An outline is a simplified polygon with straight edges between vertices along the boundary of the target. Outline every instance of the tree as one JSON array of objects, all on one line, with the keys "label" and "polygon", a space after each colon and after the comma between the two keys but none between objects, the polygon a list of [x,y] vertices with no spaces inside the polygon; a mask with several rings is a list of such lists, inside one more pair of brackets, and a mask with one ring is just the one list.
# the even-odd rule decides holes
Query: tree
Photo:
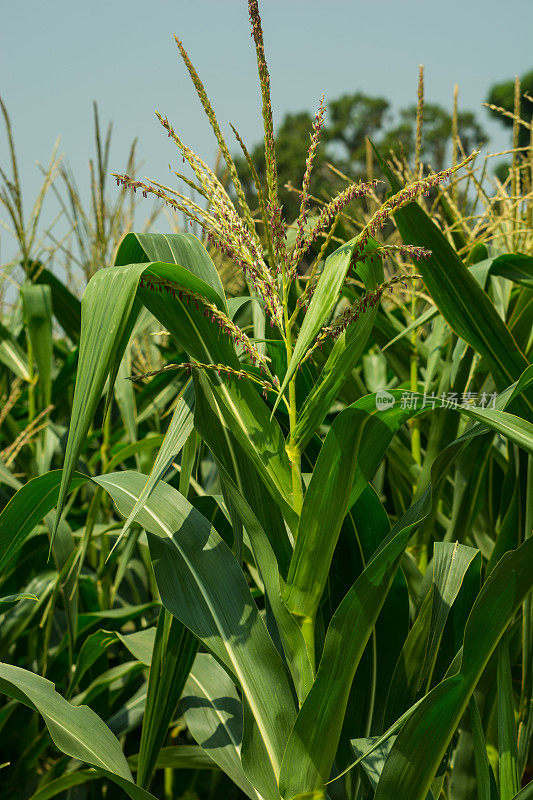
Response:
[{"label": "tree", "polygon": [[366,160],[366,139],[369,138],[377,144],[384,128],[388,125],[391,118],[389,102],[382,97],[371,97],[359,92],[351,95],[344,95],[328,104],[328,116],[324,134],[324,141],[329,144],[329,149],[333,157],[337,155],[336,164],[346,172],[354,172],[359,176]]},{"label": "tree", "polygon": [[[515,80],[508,80],[491,86],[487,99],[487,103],[502,108],[511,113],[514,109]],[[525,122],[530,123],[533,116],[533,94],[533,69],[520,77],[520,116]],[[520,125],[518,133],[518,147],[527,147],[530,142],[530,131],[524,126]],[[493,109],[488,108],[489,112],[505,127],[512,128],[513,124],[513,119]]]}]

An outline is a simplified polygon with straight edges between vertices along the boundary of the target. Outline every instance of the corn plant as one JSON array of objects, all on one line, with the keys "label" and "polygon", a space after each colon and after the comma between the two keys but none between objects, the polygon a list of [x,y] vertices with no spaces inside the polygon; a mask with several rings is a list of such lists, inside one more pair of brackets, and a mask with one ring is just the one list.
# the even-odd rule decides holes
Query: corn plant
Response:
[{"label": "corn plant", "polygon": [[[184,144],[166,117],[158,117],[195,179],[178,174],[196,193],[197,201],[160,183],[116,174],[117,182],[188,216],[243,274],[248,293],[229,299],[206,247],[193,234],[126,234],[111,267],[97,271],[84,292],[76,386],[62,472],[44,470],[15,493],[0,516],[0,566],[14,563],[40,519],[49,519],[51,551],[57,553],[75,492],[92,495],[79,554],[57,566],[68,599],[83,581],[78,565],[99,546],[99,575],[108,617],[134,618],[135,610],[107,583],[118,554],[124,570],[140,546],[153,598],[162,605],[155,628],[150,626],[143,594],[134,605],[144,617],[140,630],[127,634],[100,629],[87,637],[82,616],[70,625],[70,675],[64,698],[47,678],[12,663],[0,663],[0,689],[41,714],[55,746],[70,758],[36,789],[35,800],[102,778],[111,797],[114,784],[133,798],[151,798],[155,769],[166,768],[165,796],[181,795],[168,770],[220,770],[249,798],[367,798],[518,798],[533,736],[530,591],[533,586],[531,475],[533,384],[527,311],[531,288],[532,258],[481,261],[457,250],[417,200],[472,163],[475,154],[442,172],[423,176],[403,187],[389,164],[376,154],[391,191],[350,240],[331,252],[336,222],[354,200],[368,197],[376,182],[354,183],[312,214],[309,183],[325,110],[321,103],[313,126],[296,221],[286,221],[279,203],[269,78],[257,1],[248,3],[257,58],[265,136],[266,187],[257,180],[257,213],[247,204],[232,157],[204,88],[180,40],[176,41],[220,146],[233,187],[229,193],[212,169]],[[124,358],[145,309],[171,334],[177,359],[136,378],[148,382],[164,379],[176,396],[171,421],[149,470],[114,469],[155,442],[135,441],[114,459],[107,449],[87,465],[86,446],[96,413],[108,414],[114,388],[124,382]],[[124,708],[142,707],[131,726],[103,719],[89,705],[103,684],[115,691],[129,689]],[[84,675],[118,639],[135,658],[73,696]],[[428,310],[408,326],[386,297],[408,292],[414,281],[423,281]],[[107,492],[125,523],[95,531],[97,508]],[[201,450],[210,466],[209,490],[191,491],[194,461]],[[164,745],[177,715],[196,744]],[[517,726],[513,680],[517,643],[523,654]],[[497,714],[497,765],[488,761],[489,719]],[[124,751],[113,730],[125,737],[140,725],[139,752]],[[393,218],[401,239],[380,245],[379,229]],[[385,274],[383,260],[416,261],[416,269]],[[490,404],[471,402],[475,391],[494,398]],[[417,447],[412,448],[412,419],[419,420]],[[146,684],[126,683],[149,668]],[[429,339],[412,338],[412,331],[429,331]],[[179,480],[168,472],[179,457]],[[133,430],[124,414],[123,439]],[[450,390],[462,401],[449,403]]]}]

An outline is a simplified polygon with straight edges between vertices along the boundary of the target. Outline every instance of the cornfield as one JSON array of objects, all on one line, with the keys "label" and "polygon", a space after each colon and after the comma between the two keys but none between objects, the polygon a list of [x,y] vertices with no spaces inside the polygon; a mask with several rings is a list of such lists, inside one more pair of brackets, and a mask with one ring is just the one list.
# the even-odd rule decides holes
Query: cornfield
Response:
[{"label": "cornfield", "polygon": [[[234,131],[257,188],[251,204],[201,79],[180,40],[175,40],[219,145],[220,161],[212,168],[186,145],[167,116],[157,115],[188,173],[175,172],[179,188],[137,177],[135,144],[110,192],[109,131],[103,136],[95,105],[96,158],[90,162],[91,204],[84,206],[72,175],[54,152],[29,218],[25,218],[10,116],[1,104],[13,163],[2,175],[1,202],[21,252],[2,269],[0,339],[0,691],[0,781],[5,799],[242,798],[257,800],[526,800],[533,797],[533,621],[530,592],[533,587],[533,146],[518,148],[520,117],[520,86],[517,82],[509,177],[503,184],[490,174],[491,156],[465,152],[455,131],[449,168],[436,173],[420,161],[425,93],[420,72],[415,164],[368,146],[369,179],[355,182],[331,165],[340,187],[332,198],[314,198],[309,186],[327,109],[321,100],[312,129],[296,220],[287,220],[281,207],[268,69],[257,0],[248,1],[262,103],[266,180],[262,183],[238,131]],[[70,226],[67,236],[38,235],[42,204],[53,191]],[[156,200],[142,232],[135,232],[135,208],[150,196]]]}]

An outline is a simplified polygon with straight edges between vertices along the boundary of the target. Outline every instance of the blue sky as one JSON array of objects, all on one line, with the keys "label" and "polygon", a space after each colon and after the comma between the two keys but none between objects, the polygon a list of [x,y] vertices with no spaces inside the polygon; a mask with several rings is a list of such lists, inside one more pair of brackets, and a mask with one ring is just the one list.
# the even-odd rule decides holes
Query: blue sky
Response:
[{"label": "blue sky", "polygon": [[[259,98],[253,44],[249,34],[246,0],[77,0],[1,0],[0,90],[11,116],[24,190],[31,199],[40,183],[35,161],[47,162],[55,139],[61,135],[61,150],[67,158],[83,192],[87,190],[87,162],[93,151],[91,100],[98,99],[102,121],[114,121],[113,170],[122,170],[131,139],[138,137],[138,156],[145,163],[141,173],[167,181],[169,164],[176,152],[153,115],[156,108],[168,116],[183,139],[208,161],[214,160],[216,145],[174,43],[173,33],[181,37],[207,89],[221,123],[234,122],[249,145],[260,139]],[[275,120],[288,111],[315,109],[321,92],[331,99],[355,90],[388,97],[396,108],[415,102],[418,64],[425,64],[427,100],[451,107],[454,83],[458,83],[461,108],[477,110],[484,126],[494,137],[494,147],[506,147],[507,137],[480,107],[491,84],[532,69],[533,3],[529,0],[451,0],[444,3],[427,0],[329,0],[265,0],[261,3],[267,56],[270,64]],[[0,163],[6,165],[6,144],[3,129],[0,135]],[[0,251],[4,259],[10,248],[3,233]]]}]

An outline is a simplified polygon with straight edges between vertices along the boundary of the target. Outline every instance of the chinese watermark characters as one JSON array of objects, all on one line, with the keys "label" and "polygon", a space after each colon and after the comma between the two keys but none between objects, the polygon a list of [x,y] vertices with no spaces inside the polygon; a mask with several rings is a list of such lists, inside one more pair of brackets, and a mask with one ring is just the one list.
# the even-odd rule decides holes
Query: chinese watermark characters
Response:
[{"label": "chinese watermark characters", "polygon": [[398,402],[402,410],[420,410],[424,408],[432,409],[439,408],[452,409],[476,407],[486,409],[494,409],[496,405],[497,393],[465,391],[461,393],[455,392],[443,392],[439,394],[429,393],[420,394],[408,391],[403,391],[400,398],[385,390],[377,390],[376,395],[376,409],[381,410],[392,407]]}]

